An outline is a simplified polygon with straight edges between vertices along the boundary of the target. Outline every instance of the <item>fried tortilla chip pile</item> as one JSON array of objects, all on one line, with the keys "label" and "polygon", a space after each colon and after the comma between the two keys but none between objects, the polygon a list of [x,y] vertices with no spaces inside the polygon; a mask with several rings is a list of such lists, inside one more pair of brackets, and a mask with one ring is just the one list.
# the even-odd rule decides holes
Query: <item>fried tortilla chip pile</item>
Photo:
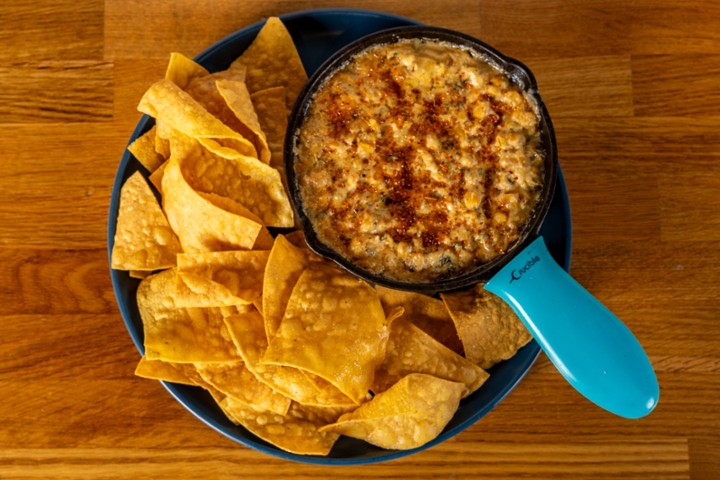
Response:
[{"label": "fried tortilla chip pile", "polygon": [[[138,279],[137,301],[144,328],[145,353],[135,370],[138,376],[205,388],[230,420],[284,451],[307,455],[327,455],[340,435],[355,437],[387,449],[407,449],[421,446],[436,437],[452,418],[461,400],[479,388],[488,377],[486,369],[512,355],[531,338],[509,307],[480,288],[435,298],[373,286],[309,251],[295,225],[284,182],[282,146],[290,107],[308,78],[289,34],[280,20],[271,17],[246,52],[225,71],[212,73],[180,54],[172,54],[165,78],[151,86],[140,101],[139,110],[155,118],[155,125],[127,148],[149,173],[132,173],[123,185],[111,262],[114,269],[125,270]],[[281,227],[288,234],[272,236],[268,227]]]}]

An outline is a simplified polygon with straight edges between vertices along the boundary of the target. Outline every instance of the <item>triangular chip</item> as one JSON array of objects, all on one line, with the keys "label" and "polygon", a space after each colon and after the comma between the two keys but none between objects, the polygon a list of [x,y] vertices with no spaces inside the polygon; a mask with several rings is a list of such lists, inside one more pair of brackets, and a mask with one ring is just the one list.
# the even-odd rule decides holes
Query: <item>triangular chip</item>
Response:
[{"label": "triangular chip", "polygon": [[210,73],[203,67],[193,60],[178,52],[172,52],[166,70],[165,79],[172,82],[182,89],[186,88],[194,78],[206,76]]},{"label": "triangular chip", "polygon": [[194,365],[199,375],[209,384],[233,400],[248,408],[284,415],[288,412],[291,403],[290,399],[277,393],[261,382],[245,367],[244,362],[240,361],[195,363]]},{"label": "triangular chip", "polygon": [[156,126],[154,126],[149,130],[137,138],[127,147],[130,152],[150,173],[154,172],[165,160],[161,154],[157,153],[155,149],[156,135]]},{"label": "triangular chip", "polygon": [[370,401],[352,412],[342,415],[336,423],[320,428],[320,432],[332,432],[360,439],[377,446],[388,449],[408,449],[420,447],[438,436],[451,419],[458,407],[461,396],[465,388],[463,384],[449,381],[423,374],[411,374],[402,379],[386,391],[377,395]]},{"label": "triangular chip", "polygon": [[155,150],[160,156],[166,160],[170,157],[170,139],[172,136],[173,132],[171,127],[166,125],[162,120],[156,119],[155,124]]},{"label": "triangular chip", "polygon": [[234,69],[219,72],[196,78],[191,81],[185,91],[209,112],[227,126],[251,142],[254,146],[258,158],[265,163],[270,163],[270,152],[264,134],[260,129],[255,112],[244,82],[245,74],[245,69]]},{"label": "triangular chip", "polygon": [[[261,225],[263,221],[256,215],[240,204],[229,198],[214,193],[196,192],[202,197],[214,205],[226,211],[249,219]],[[274,240],[267,228],[263,226],[259,232],[252,250],[269,250],[273,247]]]},{"label": "triangular chip", "polygon": [[143,279],[152,274],[152,271],[147,271],[132,270],[128,271],[129,278],[142,279]]},{"label": "triangular chip", "polygon": [[174,383],[189,385],[200,385],[201,379],[193,364],[168,362],[160,360],[149,360],[143,355],[135,370],[135,375],[145,378],[166,381]]},{"label": "triangular chip", "polygon": [[178,236],[184,252],[202,252],[244,249],[248,250],[253,248],[264,225],[254,220],[226,211],[204,198],[189,185],[183,176],[177,157],[172,157],[165,168],[162,181],[163,199],[163,207],[170,224]]},{"label": "triangular chip", "polygon": [[452,319],[444,304],[441,300],[419,293],[386,288],[378,285],[376,289],[384,308],[387,310],[392,307],[402,306],[405,312],[403,317],[444,345],[458,354],[462,354],[463,349]]},{"label": "triangular chip", "polygon": [[376,372],[373,390],[377,393],[385,390],[405,376],[412,373],[422,373],[452,381],[462,383],[466,386],[463,398],[479,388],[490,375],[474,363],[448,349],[403,317],[393,322],[384,360]]},{"label": "triangular chip", "polygon": [[135,172],[124,184],[121,189],[119,211],[111,258],[112,268],[123,270],[150,271],[174,266],[177,253],[181,251],[180,244],[161,209],[159,204],[148,184],[140,172]]},{"label": "triangular chip", "polygon": [[469,290],[441,295],[455,324],[459,336],[462,341],[466,358],[476,363],[485,370],[499,362],[510,358],[533,338],[509,305],[493,294],[485,290],[480,284]]},{"label": "triangular chip", "polygon": [[238,131],[242,133],[247,138],[252,140],[258,154],[258,158],[266,164],[270,164],[270,151],[265,134],[261,127],[246,85],[242,82],[226,79],[217,79],[216,84],[217,90],[220,94],[233,114],[244,128]]},{"label": "triangular chip", "polygon": [[260,361],[268,346],[262,316],[257,312],[247,312],[225,318],[226,325],[248,369],[254,373],[258,379],[276,391],[304,405],[330,406],[353,405],[353,402],[334,387],[324,389],[320,389],[307,378],[301,371],[294,368],[277,365],[262,365]]},{"label": "triangular chip", "polygon": [[162,177],[164,173],[164,169],[167,164],[167,160],[166,160],[156,168],[152,173],[149,178],[150,183],[159,191],[162,191]]},{"label": "triangular chip", "polygon": [[304,234],[302,230],[295,230],[285,235],[285,237],[291,244],[312,254],[310,255],[311,261],[313,257],[320,258],[310,250],[306,242]]},{"label": "triangular chip", "polygon": [[375,369],[383,360],[389,331],[385,315],[374,288],[362,280],[336,268],[314,263],[300,275],[291,295],[279,328],[270,342],[263,358],[263,363],[296,367],[320,376],[331,383],[358,404],[365,400],[372,383]]},{"label": "triangular chip", "polygon": [[213,140],[207,139],[201,141],[203,148],[192,148],[192,154],[184,157],[181,164],[183,175],[188,183],[197,191],[214,193],[231,199],[239,203],[259,217],[265,225],[273,227],[292,227],[294,223],[294,214],[278,171],[257,159],[241,154],[231,149],[223,147]]},{"label": "triangular chip", "polygon": [[148,360],[160,360],[179,363],[212,362],[238,360],[240,356],[230,336],[223,319],[227,312],[218,308],[176,308],[176,270],[173,268],[148,277],[140,282],[137,292],[137,301],[144,328],[144,337],[145,355]]},{"label": "triangular chip", "polygon": [[[230,108],[218,89],[216,84],[218,79],[230,76],[236,72],[241,74],[236,78],[244,78],[244,73],[241,69],[233,72],[224,71],[197,78],[193,80],[185,91],[190,95],[210,113],[216,117],[223,123],[247,139],[251,141],[252,132],[241,123]],[[242,84],[242,80],[237,83]]]},{"label": "triangular chip", "polygon": [[263,314],[267,338],[271,339],[275,334],[284,315],[286,306],[297,281],[302,273],[309,264],[307,252],[294,246],[282,235],[277,235],[268,260],[264,274],[264,287],[262,300],[263,306]]},{"label": "triangular chip", "polygon": [[292,405],[287,415],[281,415],[250,409],[228,397],[221,402],[221,406],[228,416],[236,423],[241,425],[260,438],[271,443],[282,450],[301,455],[328,455],[339,435],[331,432],[320,432],[319,428],[327,423],[313,411],[309,411],[296,404]]},{"label": "triangular chip", "polygon": [[265,135],[268,146],[271,154],[270,165],[279,170],[284,177],[284,146],[285,136],[287,129],[289,112],[285,102],[285,87],[273,87],[256,92],[251,95],[251,99],[261,128]]},{"label": "triangular chip", "polygon": [[223,145],[245,155],[253,157],[257,156],[255,148],[251,142],[210,113],[190,95],[169,80],[161,80],[152,85],[144,94],[138,106],[138,110],[153,117],[164,125],[183,134],[196,139],[214,139]]},{"label": "triangular chip", "polygon": [[246,82],[251,93],[271,87],[282,86],[286,87],[286,106],[291,109],[297,97],[308,79],[307,75],[297,50],[289,33],[282,21],[276,17],[270,17],[246,51],[231,65],[231,69],[243,66],[247,68],[247,77]]},{"label": "triangular chip", "polygon": [[176,305],[184,307],[213,307],[260,303],[263,289],[263,276],[269,253],[266,249],[259,251],[233,251],[181,254],[177,256],[177,265],[178,277]]},{"label": "triangular chip", "polygon": [[230,71],[222,71],[195,78],[192,80],[184,90],[199,103],[210,113],[216,117],[226,125],[250,140],[250,137],[245,134],[250,132],[245,129],[238,129],[243,126],[236,117],[223,97],[220,93],[216,85],[217,81],[224,79],[242,84],[244,82],[245,72],[242,68]]}]

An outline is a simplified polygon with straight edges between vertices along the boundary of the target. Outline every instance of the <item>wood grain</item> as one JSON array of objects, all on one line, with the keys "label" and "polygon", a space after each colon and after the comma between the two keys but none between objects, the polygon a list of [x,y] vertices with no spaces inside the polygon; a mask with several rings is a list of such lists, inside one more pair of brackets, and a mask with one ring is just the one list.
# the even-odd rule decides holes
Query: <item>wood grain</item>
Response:
[{"label": "wood grain", "polygon": [[717,480],[720,476],[720,128],[718,81],[720,70],[720,3],[708,0],[567,1],[500,0],[495,2],[370,0],[362,6],[473,34],[528,65],[534,72],[556,129],[560,160],[567,183],[573,219],[572,274],[632,329],[653,361],[660,382],[662,399],[653,414],[639,421],[623,420],[596,408],[572,389],[543,355],[515,390],[483,419],[445,443],[409,457],[378,465],[332,468],[282,461],[234,443],[193,418],[159,383],[132,375],[139,356],[121,320],[109,274],[106,244],[108,207],[118,163],[140,115],[135,108],[146,87],[162,76],[171,51],[193,56],[229,33],[272,15],[310,8],[358,6],[349,0],[215,1],[66,0],[13,0],[0,4],[0,350],[0,479],[348,479],[352,478],[645,479]]},{"label": "wood grain", "polygon": [[[655,116],[666,117],[696,115],[718,115],[717,107],[720,103],[720,93],[714,80],[720,75],[720,55],[700,54],[676,54],[672,55],[640,55],[632,57],[633,84],[635,108],[635,116]],[[698,75],[697,71],[702,71],[704,75]]]},{"label": "wood grain", "polygon": [[4,278],[12,278],[13,282],[8,282],[0,292],[0,315],[80,313],[105,313],[117,311],[110,283],[107,253],[106,249],[96,250],[6,249],[0,247],[0,274]]},{"label": "wood grain", "polygon": [[[425,478],[442,478],[465,479],[477,478],[477,472],[482,471],[490,478],[505,480],[521,478],[530,470],[534,472],[532,477],[539,480],[588,478],[607,479],[617,478],[644,479],[651,475],[670,480],[688,478],[687,459],[687,445],[678,441],[658,440],[653,442],[604,444],[591,442],[575,444],[559,443],[519,445],[514,443],[495,442],[491,444],[456,444],[454,450],[448,451],[438,447],[436,454],[444,461],[421,459],[411,462],[400,460],[394,463],[396,472],[422,471]],[[384,476],[387,467],[375,465],[337,469],[329,467],[307,466],[299,467],[273,461],[261,461],[255,456],[220,448],[189,448],[180,453],[176,450],[127,448],[123,449],[49,449],[41,451],[12,450],[8,452],[16,462],[14,466],[5,470],[13,478],[55,478],[62,479],[85,478],[91,479],[126,478],[136,475],[153,479],[201,478],[230,479],[238,478],[235,472],[248,470],[243,479],[288,478],[310,480],[314,478],[356,479],[366,477]],[[553,467],[538,466],[536,458],[543,458],[562,467],[561,473],[556,473]],[[595,461],[596,455],[602,455],[612,467],[602,466]],[[650,467],[638,468],[638,459],[644,459]],[[58,465],[62,465],[62,472],[58,477]],[[662,454],[663,460],[657,461],[657,454]],[[3,459],[0,455],[0,467]]]},{"label": "wood grain", "polygon": [[538,83],[538,90],[552,118],[567,117],[625,117],[633,115],[633,95],[631,62],[629,56],[597,56],[564,58],[560,57],[529,57],[522,60],[532,71]]},{"label": "wood grain", "polygon": [[76,249],[81,248],[101,248],[106,245],[105,235],[108,205],[117,166],[129,136],[128,130],[121,131],[111,122],[82,124],[64,123],[40,124],[16,124],[4,126],[0,144],[4,160],[0,165],[0,191],[13,194],[0,196],[0,246]]},{"label": "wood grain", "polygon": [[0,123],[81,123],[113,120],[112,98],[113,76],[112,64],[102,61],[48,61],[40,63],[26,63],[0,67],[0,82],[5,86],[0,93]]},{"label": "wood grain", "polygon": [[5,63],[53,61],[64,60],[99,61],[103,59],[104,4],[103,0],[89,0],[81,2],[72,2],[65,0],[51,0],[40,2],[29,0],[10,0],[3,2],[0,6],[0,60]]}]

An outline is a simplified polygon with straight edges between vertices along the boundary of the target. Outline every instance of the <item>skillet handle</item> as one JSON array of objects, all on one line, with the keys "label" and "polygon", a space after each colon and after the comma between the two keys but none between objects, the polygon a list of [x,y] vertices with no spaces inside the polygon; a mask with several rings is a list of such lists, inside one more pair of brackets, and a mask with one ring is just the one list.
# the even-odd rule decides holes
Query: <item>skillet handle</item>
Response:
[{"label": "skillet handle", "polygon": [[512,307],[555,366],[568,382],[584,396],[599,406],[621,417],[636,419],[649,414],[659,401],[659,386],[653,367],[639,342],[625,325],[556,263],[549,253],[542,237],[539,237],[494,275],[484,288],[500,297]]}]

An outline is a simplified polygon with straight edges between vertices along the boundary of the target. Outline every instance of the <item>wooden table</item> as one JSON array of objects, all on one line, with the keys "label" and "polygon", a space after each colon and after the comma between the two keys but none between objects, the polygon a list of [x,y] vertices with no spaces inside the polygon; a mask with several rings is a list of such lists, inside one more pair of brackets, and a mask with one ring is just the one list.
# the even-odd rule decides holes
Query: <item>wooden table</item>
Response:
[{"label": "wooden table", "polygon": [[68,479],[301,478],[381,478],[720,479],[720,68],[720,5],[716,2],[655,0],[586,2],[374,0],[364,6],[467,32],[524,61],[534,72],[554,121],[571,203],[574,235],[572,270],[574,276],[627,323],[645,347],[657,370],[662,392],[659,406],[650,416],[638,421],[619,419],[591,405],[565,383],[543,355],[511,395],[481,421],[444,444],[401,460],[364,467],[326,468],[278,460],[237,445],[203,425],[171,398],[159,383],[132,376],[138,355],[122,322],[110,283],[106,246],[106,223],[112,183],[124,146],[140,116],[135,107],[144,90],[163,74],[169,52],[180,51],[192,57],[228,33],[268,16],[309,8],[358,6],[350,1],[237,1],[41,0],[8,0],[0,6],[0,376],[0,478]]}]

